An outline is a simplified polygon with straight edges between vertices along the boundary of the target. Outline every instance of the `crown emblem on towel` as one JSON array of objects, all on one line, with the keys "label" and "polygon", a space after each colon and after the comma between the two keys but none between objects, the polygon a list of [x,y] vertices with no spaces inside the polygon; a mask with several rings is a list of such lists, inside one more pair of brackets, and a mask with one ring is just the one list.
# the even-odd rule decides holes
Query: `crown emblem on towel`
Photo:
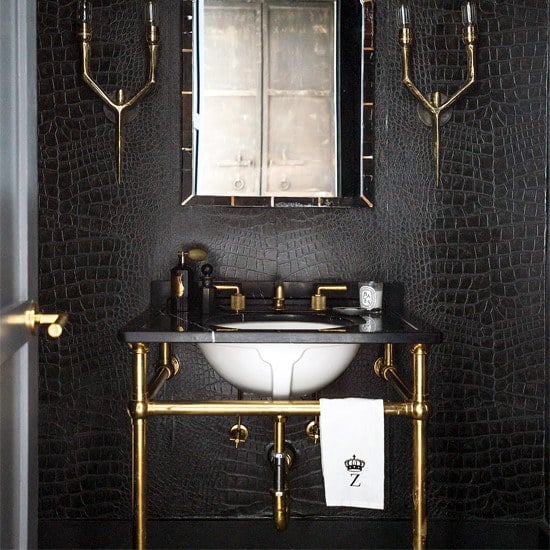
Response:
[{"label": "crown emblem on towel", "polygon": [[356,455],[354,453],[353,457],[345,461],[344,464],[348,471],[353,472],[361,472],[365,465],[365,461],[360,459],[356,458]]}]

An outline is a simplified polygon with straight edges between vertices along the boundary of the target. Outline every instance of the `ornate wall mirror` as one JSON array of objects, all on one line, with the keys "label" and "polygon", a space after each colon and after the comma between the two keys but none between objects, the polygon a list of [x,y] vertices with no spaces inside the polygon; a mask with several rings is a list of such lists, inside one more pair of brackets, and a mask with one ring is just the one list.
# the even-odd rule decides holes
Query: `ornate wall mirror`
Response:
[{"label": "ornate wall mirror", "polygon": [[183,0],[182,58],[182,204],[199,204],[239,206],[373,206],[374,21],[373,0]]}]

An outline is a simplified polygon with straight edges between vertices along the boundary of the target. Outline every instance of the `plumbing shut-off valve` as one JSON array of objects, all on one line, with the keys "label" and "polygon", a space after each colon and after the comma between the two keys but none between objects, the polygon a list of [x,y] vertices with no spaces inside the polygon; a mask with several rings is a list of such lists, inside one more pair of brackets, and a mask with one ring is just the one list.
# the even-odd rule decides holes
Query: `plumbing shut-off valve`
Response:
[{"label": "plumbing shut-off valve", "polygon": [[[245,443],[249,435],[249,431],[247,427],[242,423],[242,418],[239,414],[237,418],[237,423],[230,428],[230,441],[234,441],[236,449],[241,443]],[[238,400],[242,400],[242,391],[238,389]]]},{"label": "plumbing shut-off valve", "polygon": [[245,443],[248,437],[249,433],[247,428],[241,421],[241,416],[238,416],[237,423],[230,428],[230,441],[235,442],[236,449],[241,443]]}]

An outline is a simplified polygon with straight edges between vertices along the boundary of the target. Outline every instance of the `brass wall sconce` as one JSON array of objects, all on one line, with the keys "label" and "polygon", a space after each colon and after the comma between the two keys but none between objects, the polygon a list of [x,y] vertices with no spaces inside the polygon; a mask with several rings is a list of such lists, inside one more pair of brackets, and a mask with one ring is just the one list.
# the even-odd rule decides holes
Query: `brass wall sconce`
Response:
[{"label": "brass wall sconce", "polygon": [[156,74],[159,35],[157,24],[156,3],[152,0],[146,0],[145,5],[146,31],[146,38],[150,55],[148,82],[133,96],[127,101],[123,89],[118,89],[114,101],[109,95],[103,91],[90,74],[91,40],[92,36],[91,21],[91,4],[89,0],[79,0],[78,19],[80,26],[78,34],[81,40],[82,68],[82,78],[90,87],[104,102],[109,110],[115,114],[117,127],[117,183],[121,183],[122,173],[122,154],[123,138],[122,127],[125,120],[123,113],[134,105],[148,93],[156,83]]},{"label": "brass wall sconce", "polygon": [[412,42],[412,34],[410,12],[407,6],[401,5],[398,10],[397,21],[399,29],[399,40],[402,50],[402,82],[420,102],[419,109],[419,118],[427,125],[432,127],[433,143],[433,152],[435,164],[435,173],[436,187],[439,183],[440,177],[440,126],[449,120],[451,112],[443,113],[450,108],[462,94],[475,83],[475,61],[474,57],[475,51],[474,45],[476,40],[476,10],[474,2],[468,1],[462,5],[462,13],[463,29],[462,36],[467,55],[467,79],[465,84],[449,98],[437,91],[433,92],[429,99],[423,95],[411,80],[410,60],[410,50]]}]

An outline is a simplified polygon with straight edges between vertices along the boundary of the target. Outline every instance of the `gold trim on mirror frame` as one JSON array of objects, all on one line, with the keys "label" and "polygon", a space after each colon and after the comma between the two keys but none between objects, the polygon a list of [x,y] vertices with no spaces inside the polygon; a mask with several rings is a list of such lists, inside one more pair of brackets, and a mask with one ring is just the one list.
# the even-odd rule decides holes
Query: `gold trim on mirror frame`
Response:
[{"label": "gold trim on mirror frame", "polygon": [[198,195],[194,194],[193,169],[194,159],[193,100],[193,49],[195,42],[193,37],[194,27],[194,8],[197,3],[193,0],[182,0],[181,29],[182,42],[180,49],[182,57],[181,103],[182,159],[182,169],[181,206],[192,205],[241,207],[374,207],[374,75],[375,65],[374,60],[375,0],[356,0],[361,5],[362,51],[361,57],[362,73],[372,73],[372,79],[361,83],[360,123],[361,127],[360,136],[359,173],[359,180],[352,186],[356,191],[346,190],[342,196],[342,176],[340,181],[341,196],[331,197],[287,197],[261,196],[226,196]]}]

